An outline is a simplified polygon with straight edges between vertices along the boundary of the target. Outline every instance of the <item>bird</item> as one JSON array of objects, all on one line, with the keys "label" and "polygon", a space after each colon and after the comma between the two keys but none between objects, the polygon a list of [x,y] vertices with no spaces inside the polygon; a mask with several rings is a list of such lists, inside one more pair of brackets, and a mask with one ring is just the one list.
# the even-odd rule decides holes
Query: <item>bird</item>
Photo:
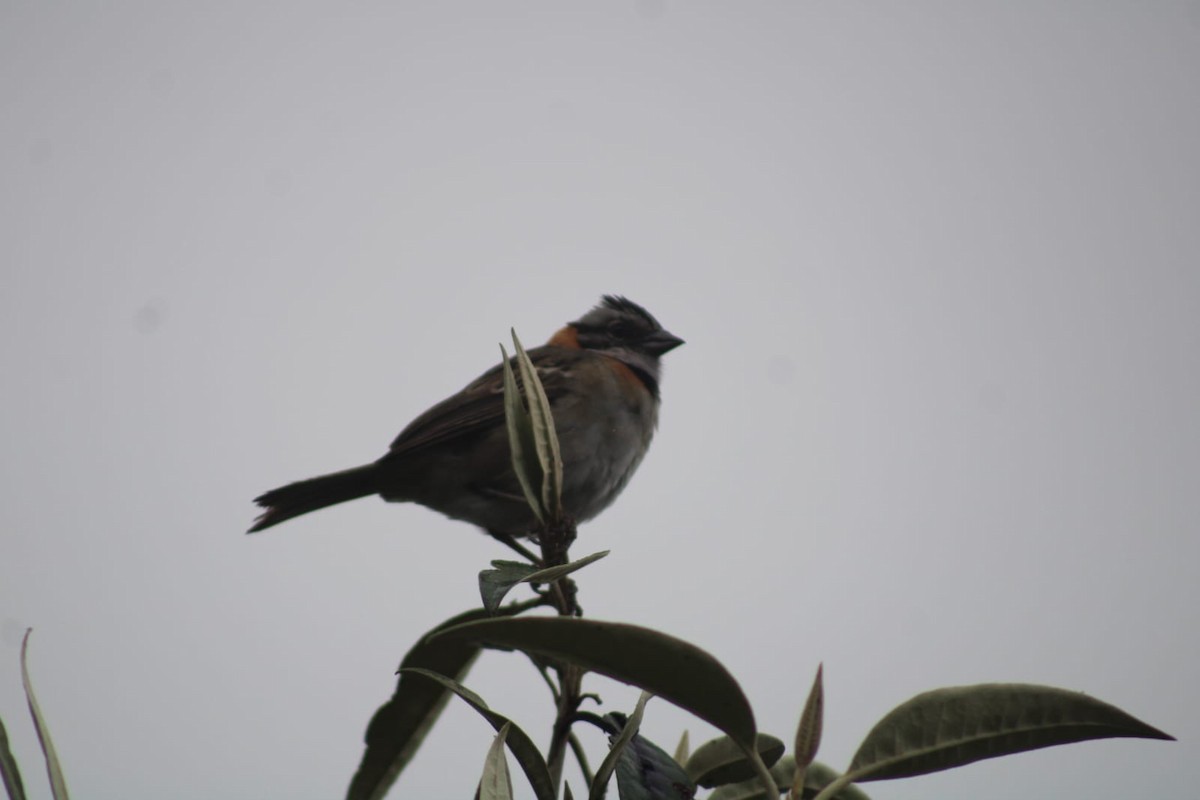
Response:
[{"label": "bird", "polygon": [[[596,518],[622,492],[646,454],[659,420],[661,357],[685,342],[665,329],[645,308],[620,295],[604,295],[597,306],[553,334],[546,344],[527,351],[548,397],[562,456],[562,508],[574,523]],[[263,510],[247,533],[258,532],[304,514],[366,496],[377,495],[389,502],[416,502],[455,520],[467,521],[513,547],[517,538],[530,536],[537,524],[512,467],[503,396],[503,364],[497,364],[459,391],[419,415],[394,439],[387,453],[372,463],[284,485],[254,499]]]}]

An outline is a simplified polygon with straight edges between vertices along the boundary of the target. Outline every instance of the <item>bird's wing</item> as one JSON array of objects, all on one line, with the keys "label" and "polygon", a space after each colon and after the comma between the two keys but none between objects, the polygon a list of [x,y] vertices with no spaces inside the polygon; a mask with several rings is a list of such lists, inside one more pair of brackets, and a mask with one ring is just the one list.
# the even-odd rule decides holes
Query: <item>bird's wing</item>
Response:
[{"label": "bird's wing", "polygon": [[[388,457],[402,456],[453,440],[483,433],[504,424],[503,379],[502,365],[497,365],[479,377],[458,393],[435,405],[413,420],[396,438],[391,445]],[[552,346],[543,346],[528,351],[551,404],[567,392],[569,371],[580,355],[580,351]],[[514,362],[513,368],[520,386],[520,374]]]}]

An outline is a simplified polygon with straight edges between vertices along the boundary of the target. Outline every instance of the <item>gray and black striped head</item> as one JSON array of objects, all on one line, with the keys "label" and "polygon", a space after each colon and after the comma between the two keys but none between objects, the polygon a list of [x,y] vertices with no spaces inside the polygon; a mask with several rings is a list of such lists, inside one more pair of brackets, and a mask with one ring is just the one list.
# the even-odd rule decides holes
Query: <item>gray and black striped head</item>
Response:
[{"label": "gray and black striped head", "polygon": [[600,303],[577,321],[570,323],[577,336],[580,348],[610,351],[628,351],[656,358],[684,343],[681,339],[666,331],[656,319],[641,306],[626,298],[614,295],[605,295]]},{"label": "gray and black striped head", "polygon": [[641,306],[621,296],[604,295],[602,302],[578,320],[569,324],[552,339],[550,344],[558,344],[601,352],[621,362],[632,369],[656,399],[659,394],[659,384],[661,373],[660,356],[684,343],[682,339],[665,330],[657,320]]}]

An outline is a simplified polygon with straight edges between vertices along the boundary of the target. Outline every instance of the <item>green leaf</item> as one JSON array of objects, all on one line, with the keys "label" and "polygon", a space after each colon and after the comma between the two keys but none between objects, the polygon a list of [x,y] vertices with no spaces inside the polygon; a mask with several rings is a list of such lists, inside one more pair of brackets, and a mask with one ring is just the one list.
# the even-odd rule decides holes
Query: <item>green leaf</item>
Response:
[{"label": "green leaf", "polygon": [[541,569],[524,562],[497,560],[492,562],[493,569],[481,571],[479,575],[479,586],[485,608],[494,614],[509,591],[518,583],[551,583],[588,565],[608,555],[610,551],[601,551],[569,563]]},{"label": "green leaf", "polygon": [[791,800],[796,800],[801,796],[805,781],[807,768],[813,762],[818,751],[821,739],[823,722],[823,664],[820,663],[798,724],[793,751],[796,764],[796,770],[790,794]]},{"label": "green leaf", "polygon": [[523,582],[534,583],[551,583],[609,555],[610,551],[600,551],[571,562],[544,568],[530,574],[523,578]]},{"label": "green leaf", "polygon": [[[708,800],[761,800],[765,797],[762,784],[756,778],[735,784],[729,784],[718,788],[709,795]],[[812,800],[819,791],[839,777],[840,773],[820,762],[813,762],[807,769],[802,797],[806,800]],[[796,765],[794,759],[790,754],[781,758],[770,770],[771,776],[775,782],[778,790],[769,800],[777,800],[778,793],[788,790],[792,786]],[[835,795],[836,800],[869,800],[868,796],[857,787],[847,786]]]},{"label": "green leaf", "polygon": [[[806,768],[803,798],[809,800],[816,797],[819,792],[841,777],[841,773],[821,762],[815,761]],[[856,786],[848,785],[841,788],[833,797],[837,800],[869,800],[868,795]]]},{"label": "green leaf", "polygon": [[549,520],[561,519],[562,464],[561,452],[548,399],[536,370],[521,344],[514,328],[511,332],[528,404],[536,450],[542,473],[541,496],[542,506]]},{"label": "green leaf", "polygon": [[[365,738],[366,748],[347,793],[348,800],[378,800],[385,796],[398,776],[411,760],[448,701],[450,695],[445,688],[417,676],[401,674],[393,697],[376,711],[368,726]],[[477,644],[461,641],[432,640],[436,632],[462,623],[490,617],[485,609],[474,609],[447,620],[423,636],[404,657],[399,668],[420,667],[461,680],[482,650]]]},{"label": "green leaf", "polygon": [[7,733],[2,721],[0,719],[0,776],[10,800],[24,800],[25,794],[18,764],[10,748]]},{"label": "green leaf", "polygon": [[1126,737],[1174,740],[1171,736],[1140,721],[1116,707],[1081,693],[1043,686],[1020,684],[985,684],[972,686],[945,688],[918,695],[890,712],[871,730],[854,757],[846,776],[856,781],[881,780],[919,775],[961,766],[979,760],[1056,745],[1102,738]]},{"label": "green leaf", "polygon": [[481,571],[478,578],[480,592],[484,607],[492,616],[497,612],[504,598],[513,587],[537,571],[537,567],[523,562],[497,560],[492,562],[493,568]]},{"label": "green leaf", "polygon": [[507,353],[501,344],[504,382],[504,407],[513,468],[528,503],[540,523],[546,521],[546,514],[541,499],[543,480],[540,464],[537,458],[536,445],[531,416],[523,403]]},{"label": "green leaf", "polygon": [[404,668],[402,672],[422,676],[453,692],[470,705],[498,731],[507,726],[507,746],[521,766],[538,800],[555,800],[555,789],[546,763],[537,747],[526,733],[503,715],[491,710],[483,699],[453,679],[428,670],[417,668]]},{"label": "green leaf", "polygon": [[505,741],[510,729],[510,723],[505,722],[498,731],[488,751],[478,793],[479,800],[512,800],[513,792],[505,755]]},{"label": "green leaf", "polygon": [[652,695],[644,690],[639,697],[633,712],[626,721],[620,732],[610,743],[610,750],[595,773],[589,792],[589,800],[603,800],[608,782],[616,768],[622,752],[636,734],[640,726],[645,705]]},{"label": "green leaf", "polygon": [[[742,748],[731,737],[723,736],[709,741],[697,748],[686,762],[686,771],[690,778],[698,784],[706,788],[743,781],[756,775],[755,767]],[[773,765],[783,754],[785,747],[781,740],[768,734],[760,733],[756,736],[755,748],[767,767]]]},{"label": "green leaf", "polygon": [[625,624],[563,617],[531,617],[520,619],[496,619],[465,623],[438,633],[438,638],[478,643],[490,647],[515,648],[531,654],[560,659],[639,687],[673,703],[715,726],[746,747],[753,747],[755,739],[755,721],[747,699],[732,675],[711,655],[690,643],[650,629]]},{"label": "green leaf", "polygon": [[798,765],[805,766],[812,763],[818,751],[821,739],[823,722],[823,664],[819,666],[799,722],[793,751]]},{"label": "green leaf", "polygon": [[719,786],[708,796],[708,800],[759,800],[764,798],[768,800],[777,800],[779,793],[791,786],[794,772],[794,761],[790,755],[783,757],[770,768],[770,775],[777,788],[776,792],[768,798],[764,791],[764,787],[762,783],[756,776],[736,783],[731,783]]},{"label": "green leaf", "polygon": [[43,751],[52,794],[53,800],[69,800],[69,795],[62,770],[45,721],[36,700],[27,664],[28,643],[32,629],[26,631],[23,639],[20,656],[22,679],[28,705],[38,739]]},{"label": "green leaf", "polygon": [[679,742],[675,750],[673,758],[679,764],[685,764],[688,760],[690,752],[689,731],[685,729],[682,734]]}]

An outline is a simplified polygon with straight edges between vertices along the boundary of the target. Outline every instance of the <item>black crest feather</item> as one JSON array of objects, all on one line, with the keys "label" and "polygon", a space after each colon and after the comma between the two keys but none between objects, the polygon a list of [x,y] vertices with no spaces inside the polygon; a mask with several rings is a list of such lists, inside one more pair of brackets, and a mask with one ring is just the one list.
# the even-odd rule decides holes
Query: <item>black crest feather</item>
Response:
[{"label": "black crest feather", "polygon": [[619,295],[603,295],[602,300],[602,306],[616,311],[634,313],[639,315],[654,325],[654,327],[661,327],[657,321],[645,308],[623,296]]}]

